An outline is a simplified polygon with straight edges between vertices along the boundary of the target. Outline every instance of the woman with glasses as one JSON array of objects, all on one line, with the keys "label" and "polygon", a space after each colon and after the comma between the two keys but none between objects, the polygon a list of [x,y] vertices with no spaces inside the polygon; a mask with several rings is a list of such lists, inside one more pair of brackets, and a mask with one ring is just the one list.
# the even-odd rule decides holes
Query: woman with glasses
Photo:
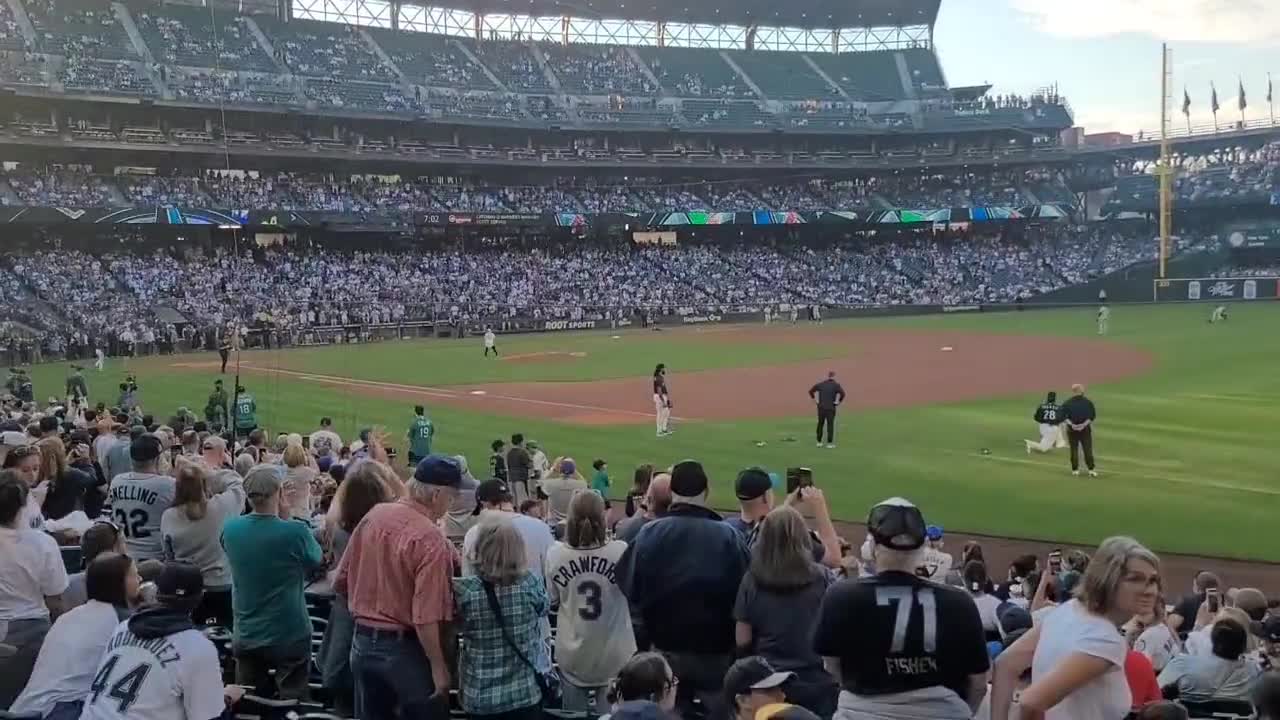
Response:
[{"label": "woman with glasses", "polygon": [[673,671],[663,656],[655,652],[642,652],[632,657],[622,668],[614,681],[610,699],[615,708],[622,703],[633,701],[647,701],[656,703],[665,711],[670,712],[674,710],[679,682]]},{"label": "woman with glasses", "polygon": [[1029,667],[1032,672],[1031,684],[1020,694],[1021,709],[1044,713],[1045,720],[1088,718],[1092,720],[1121,720],[1131,711],[1132,696],[1124,671],[1128,647],[1120,627],[1136,615],[1149,616],[1160,591],[1160,565],[1157,556],[1132,538],[1112,537],[1103,542],[1090,562],[1077,591],[1077,597],[1054,610],[997,658],[993,675],[991,720],[1008,720],[1017,679]]},{"label": "woman with glasses", "polygon": [[0,707],[8,707],[25,685],[52,620],[62,612],[61,596],[67,586],[67,575],[57,543],[49,534],[25,526],[23,519],[30,492],[26,479],[13,470],[0,471],[0,624],[8,627],[3,642],[17,649],[16,655],[0,661]]},{"label": "woman with glasses", "polygon": [[87,602],[59,617],[44,640],[30,679],[22,693],[10,709],[14,713],[37,713],[46,720],[74,720],[79,718],[84,699],[90,694],[92,683],[113,631],[141,601],[141,580],[134,562],[127,556],[111,552],[100,555],[89,564],[86,574]]}]

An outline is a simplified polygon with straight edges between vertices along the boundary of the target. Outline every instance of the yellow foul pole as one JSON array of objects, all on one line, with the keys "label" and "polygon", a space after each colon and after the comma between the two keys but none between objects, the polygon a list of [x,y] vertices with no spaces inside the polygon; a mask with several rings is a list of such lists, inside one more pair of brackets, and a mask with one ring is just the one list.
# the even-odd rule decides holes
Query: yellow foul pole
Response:
[{"label": "yellow foul pole", "polygon": [[1162,47],[1162,69],[1160,158],[1157,165],[1157,173],[1159,177],[1160,223],[1159,254],[1159,274],[1162,279],[1167,277],[1167,267],[1170,245],[1173,203],[1172,190],[1174,169],[1170,149],[1170,131],[1172,92],[1172,52],[1165,43]]}]

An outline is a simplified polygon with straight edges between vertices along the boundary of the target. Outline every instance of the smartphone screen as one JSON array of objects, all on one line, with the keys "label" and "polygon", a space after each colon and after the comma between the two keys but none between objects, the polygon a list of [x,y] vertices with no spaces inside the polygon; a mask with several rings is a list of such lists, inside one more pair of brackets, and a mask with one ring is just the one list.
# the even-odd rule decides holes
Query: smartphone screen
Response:
[{"label": "smartphone screen", "polygon": [[1206,601],[1210,612],[1215,613],[1219,611],[1220,607],[1220,595],[1218,589],[1211,589],[1206,592]]},{"label": "smartphone screen", "polygon": [[787,495],[793,494],[799,487],[808,487],[813,485],[812,474],[812,469],[805,467],[793,467],[787,469],[786,473],[787,489]]}]

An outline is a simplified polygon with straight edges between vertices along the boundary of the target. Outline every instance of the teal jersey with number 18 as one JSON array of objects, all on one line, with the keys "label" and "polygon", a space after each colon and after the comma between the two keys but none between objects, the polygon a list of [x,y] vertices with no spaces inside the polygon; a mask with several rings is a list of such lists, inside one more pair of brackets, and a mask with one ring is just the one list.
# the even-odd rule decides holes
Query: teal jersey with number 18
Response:
[{"label": "teal jersey with number 18", "polygon": [[421,458],[431,454],[431,448],[434,435],[434,425],[427,417],[417,416],[409,427],[408,436],[410,450],[416,457]]}]

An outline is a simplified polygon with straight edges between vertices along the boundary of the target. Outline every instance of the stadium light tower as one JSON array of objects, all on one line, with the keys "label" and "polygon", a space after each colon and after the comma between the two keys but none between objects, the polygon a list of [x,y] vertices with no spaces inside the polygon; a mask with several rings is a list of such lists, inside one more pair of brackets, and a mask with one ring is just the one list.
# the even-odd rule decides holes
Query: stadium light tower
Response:
[{"label": "stadium light tower", "polygon": [[1167,264],[1171,231],[1173,202],[1172,189],[1174,169],[1170,148],[1170,132],[1172,92],[1172,52],[1165,43],[1162,47],[1160,158],[1155,169],[1159,179],[1160,220],[1159,259],[1159,275],[1161,279],[1167,278]]}]

